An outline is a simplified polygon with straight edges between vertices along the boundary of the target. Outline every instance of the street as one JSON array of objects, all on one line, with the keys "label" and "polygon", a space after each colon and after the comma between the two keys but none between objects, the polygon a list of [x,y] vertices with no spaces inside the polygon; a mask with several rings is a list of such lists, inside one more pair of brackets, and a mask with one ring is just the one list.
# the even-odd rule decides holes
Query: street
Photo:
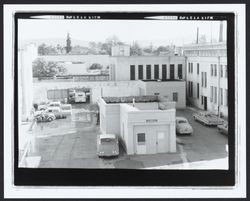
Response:
[{"label": "street", "polygon": [[207,127],[193,120],[192,115],[194,111],[190,109],[180,110],[176,111],[176,116],[182,116],[187,118],[192,126],[194,131],[193,135],[189,136],[177,136],[177,153],[167,153],[151,155],[138,155],[128,156],[120,145],[120,156],[112,158],[99,158],[96,153],[97,148],[96,137],[100,133],[99,128],[96,124],[97,118],[95,112],[96,108],[88,104],[75,104],[73,107],[73,113],[70,118],[60,119],[50,122],[42,123],[38,123],[36,128],[32,131],[33,135],[32,148],[29,157],[40,156],[41,158],[38,168],[128,168],[135,169],[139,168],[160,169],[193,169],[197,168],[200,169],[227,169],[227,159],[228,155],[227,150],[227,137],[218,133],[216,127]]}]

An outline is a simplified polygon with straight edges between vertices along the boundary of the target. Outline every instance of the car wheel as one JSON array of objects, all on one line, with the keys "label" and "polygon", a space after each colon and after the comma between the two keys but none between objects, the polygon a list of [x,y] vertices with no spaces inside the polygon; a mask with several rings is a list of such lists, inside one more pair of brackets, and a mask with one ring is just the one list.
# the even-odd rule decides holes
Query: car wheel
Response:
[{"label": "car wheel", "polygon": [[49,123],[50,122],[53,120],[50,116],[48,119]]},{"label": "car wheel", "polygon": [[204,126],[208,126],[207,125],[204,121],[203,124]]}]

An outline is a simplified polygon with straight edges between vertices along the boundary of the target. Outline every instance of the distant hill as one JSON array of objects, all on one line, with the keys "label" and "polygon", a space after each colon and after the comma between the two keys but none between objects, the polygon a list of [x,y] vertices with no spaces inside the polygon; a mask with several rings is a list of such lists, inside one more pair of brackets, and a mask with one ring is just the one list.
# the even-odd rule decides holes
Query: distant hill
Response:
[{"label": "distant hill", "polygon": [[[22,47],[26,45],[31,43],[35,43],[38,46],[42,44],[43,43],[45,43],[47,45],[56,46],[58,44],[62,46],[66,46],[66,39],[64,38],[49,38],[45,39],[36,39],[24,40],[19,42],[20,47]],[[71,39],[72,43],[73,46],[77,45],[84,46],[88,46],[89,41],[79,40]]]}]

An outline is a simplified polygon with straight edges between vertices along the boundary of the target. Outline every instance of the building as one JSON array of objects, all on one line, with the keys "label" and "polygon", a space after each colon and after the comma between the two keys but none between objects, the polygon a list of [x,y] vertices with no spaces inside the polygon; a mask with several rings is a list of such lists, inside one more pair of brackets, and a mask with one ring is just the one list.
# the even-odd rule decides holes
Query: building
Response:
[{"label": "building", "polygon": [[227,51],[226,42],[220,42],[216,43],[196,44],[188,45],[184,46],[184,55],[186,56],[187,76],[186,74],[187,90],[187,98],[190,105],[197,107],[201,109],[216,112],[217,114],[221,114],[226,117],[228,116],[228,77],[227,73],[228,69],[227,62]]},{"label": "building", "polygon": [[130,56],[130,46],[128,45],[115,45],[117,46],[113,46],[111,50],[111,55],[114,56]]},{"label": "building", "polygon": [[99,102],[100,112],[100,126],[102,133],[110,133],[118,135],[128,155],[139,154],[152,154],[159,153],[176,152],[176,142],[175,119],[175,103],[166,101],[166,99],[155,96],[134,96],[130,97],[111,97],[101,98]]},{"label": "building", "polygon": [[185,79],[185,57],[181,56],[131,56],[127,57],[123,56],[112,56],[110,60],[111,63],[110,68],[110,79],[114,81],[140,80],[150,80],[154,79],[156,80],[161,79],[159,80],[174,79]]},{"label": "building", "polygon": [[31,44],[19,50],[18,51],[18,73],[19,77],[18,86],[18,92],[19,104],[20,108],[19,109],[19,114],[22,115],[18,118],[24,121],[25,121],[29,119],[30,113],[33,107],[33,89],[32,84],[33,86],[33,80],[32,63],[37,57],[38,51],[37,47],[33,44]]},{"label": "building", "polygon": [[142,82],[140,86],[140,95],[153,95],[162,96],[166,98],[167,100],[176,102],[176,108],[181,109],[187,108],[186,107],[186,82],[183,80],[143,80],[138,82]]}]

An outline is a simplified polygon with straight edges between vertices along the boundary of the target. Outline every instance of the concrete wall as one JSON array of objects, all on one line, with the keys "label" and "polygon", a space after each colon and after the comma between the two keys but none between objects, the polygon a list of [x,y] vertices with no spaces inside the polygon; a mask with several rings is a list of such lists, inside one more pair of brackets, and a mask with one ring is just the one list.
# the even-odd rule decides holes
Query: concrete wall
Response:
[{"label": "concrete wall", "polygon": [[[191,104],[201,109],[204,109],[204,104],[202,104],[202,97],[200,96],[206,96],[207,98],[207,110],[217,112],[218,110],[218,103],[220,100],[219,88],[223,88],[223,103],[220,107],[220,112],[222,112],[224,116],[228,116],[228,110],[227,101],[228,103],[226,92],[228,89],[227,81],[228,81],[227,77],[225,76],[225,72],[227,69],[227,57],[220,57],[220,61],[217,57],[199,57],[195,56],[197,57],[188,57],[187,60],[187,67],[188,69],[188,63],[193,63],[193,73],[189,73],[187,69],[187,82],[189,81],[193,82],[193,97],[188,96],[188,84],[186,85],[187,89],[187,97]],[[217,101],[211,101],[211,86],[216,87],[217,87]],[[206,72],[207,74],[207,87],[202,87],[201,78],[201,72]],[[211,76],[211,64],[216,64],[217,66],[217,76]],[[220,77],[220,65],[222,65],[223,69],[223,75],[224,76]],[[199,98],[197,95],[197,84],[198,82],[200,87]],[[197,63],[199,63],[199,74],[197,74]]]},{"label": "concrete wall", "polygon": [[120,105],[118,104],[106,104],[103,99],[100,99],[99,105],[100,109],[100,118],[101,126],[100,124],[101,132],[104,133],[108,133],[115,134],[119,136],[120,134]]},{"label": "concrete wall", "polygon": [[31,110],[33,107],[33,90],[32,86],[33,80],[32,74],[33,76],[32,67],[32,63],[37,57],[38,52],[37,48],[34,44],[30,44],[23,49],[19,49],[18,52],[18,72],[19,76],[18,83],[19,95],[18,93],[19,99],[19,109],[21,117],[22,120],[26,120],[30,115]]},{"label": "concrete wall", "polygon": [[151,65],[151,79],[154,79],[154,65],[159,65],[159,79],[162,79],[162,65],[165,64],[167,65],[167,79],[171,78],[170,77],[170,64],[174,64],[175,66],[175,79],[179,78],[178,77],[178,64],[182,64],[182,71],[183,79],[185,79],[185,57],[179,56],[135,56],[125,57],[121,56],[119,57],[111,57],[112,70],[111,71],[111,78],[112,80],[121,81],[130,80],[130,65],[135,65],[135,80],[138,80],[138,65],[143,65],[143,79],[146,79],[146,65]]},{"label": "concrete wall", "polygon": [[[120,114],[121,112],[120,123],[121,129],[120,127],[121,136],[124,142],[126,148],[127,154],[135,154],[135,136],[136,132],[146,132],[146,144],[147,148],[146,150],[146,154],[151,154],[156,153],[156,132],[160,130],[165,132],[170,137],[167,139],[165,138],[166,141],[165,152],[176,152],[176,145],[175,122],[175,109],[167,110],[161,111],[163,110],[134,110],[134,108],[126,104],[121,104]],[[155,119],[158,121],[149,123],[146,120],[148,119]]]},{"label": "concrete wall", "polygon": [[61,81],[63,82],[39,82],[33,83],[33,87],[34,95],[33,100],[37,103],[47,100],[47,90],[55,89],[59,89],[80,88],[90,88],[91,94],[91,101],[92,103],[96,103],[98,99],[102,96],[115,96],[119,97],[126,96],[138,96],[139,94],[139,87],[143,84],[137,81],[128,81],[114,82],[110,81],[92,82],[65,82]]},{"label": "concrete wall", "polygon": [[173,101],[173,93],[178,93],[178,100],[176,103],[176,108],[185,108],[186,106],[186,82],[184,81],[169,81],[163,82],[165,81],[160,82],[152,81],[146,81],[148,82],[143,82],[145,86],[146,91],[146,95],[156,95],[156,93],[160,96],[162,96],[167,97],[169,101]]}]

